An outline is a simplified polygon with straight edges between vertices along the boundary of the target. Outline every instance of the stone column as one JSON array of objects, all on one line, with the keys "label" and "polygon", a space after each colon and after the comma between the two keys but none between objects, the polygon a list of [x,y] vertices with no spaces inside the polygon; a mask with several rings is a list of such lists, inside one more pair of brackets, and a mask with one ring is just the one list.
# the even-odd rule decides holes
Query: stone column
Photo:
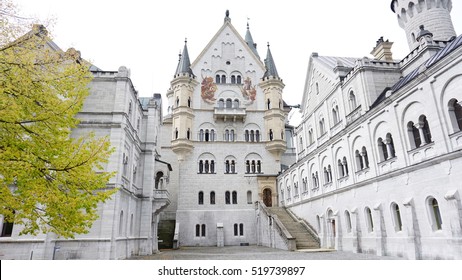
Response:
[{"label": "stone column", "polygon": [[405,249],[409,259],[421,259],[421,250],[420,231],[414,205],[413,198],[409,198],[402,203],[405,207],[405,214],[403,218],[405,219],[406,223],[405,223],[408,235],[406,249]]},{"label": "stone column", "polygon": [[379,203],[373,207],[374,213],[374,219],[376,222],[375,233],[376,231],[376,241],[377,255],[380,256],[385,256],[386,254],[386,230],[383,218],[381,204]]},{"label": "stone column", "polygon": [[335,211],[337,212],[334,212],[335,226],[335,248],[340,251],[343,250],[343,239],[341,228],[342,230],[340,219],[339,211]]},{"label": "stone column", "polygon": [[352,222],[352,227],[353,243],[354,253],[360,253],[362,252],[361,243],[361,230],[359,221],[359,217],[357,208],[355,208],[350,211],[352,215],[353,216],[351,220]]},{"label": "stone column", "polygon": [[446,215],[450,218],[449,222],[451,231],[453,237],[460,238],[462,235],[462,207],[460,197],[458,191],[459,190],[451,190],[446,193],[444,197],[448,202],[448,204],[452,206],[451,213],[447,213],[450,215]]},{"label": "stone column", "polygon": [[419,123],[415,124],[416,125],[414,126],[418,129],[421,140],[421,145],[428,144],[426,141],[425,135],[423,130],[424,124],[423,123]]}]

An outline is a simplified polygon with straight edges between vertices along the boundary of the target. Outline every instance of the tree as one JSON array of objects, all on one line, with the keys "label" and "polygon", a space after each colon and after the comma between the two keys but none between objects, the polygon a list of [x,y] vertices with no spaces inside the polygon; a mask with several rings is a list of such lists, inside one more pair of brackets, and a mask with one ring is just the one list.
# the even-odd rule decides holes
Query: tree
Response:
[{"label": "tree", "polygon": [[89,71],[89,64],[80,58],[80,53],[73,49],[63,52],[50,39],[44,25],[34,25],[31,31],[22,36],[17,36],[24,28],[21,18],[17,16],[17,11],[10,1],[2,0],[0,4],[0,110],[0,213],[6,221],[24,225],[21,234],[36,234],[40,232],[53,232],[60,236],[73,238],[75,234],[86,233],[96,219],[98,204],[107,201],[115,191],[107,189],[106,185],[112,173],[104,172],[104,165],[112,151],[108,138],[97,138],[93,135],[76,138],[71,137],[71,133],[78,125],[79,121],[76,116],[89,92],[88,85],[92,77]]}]

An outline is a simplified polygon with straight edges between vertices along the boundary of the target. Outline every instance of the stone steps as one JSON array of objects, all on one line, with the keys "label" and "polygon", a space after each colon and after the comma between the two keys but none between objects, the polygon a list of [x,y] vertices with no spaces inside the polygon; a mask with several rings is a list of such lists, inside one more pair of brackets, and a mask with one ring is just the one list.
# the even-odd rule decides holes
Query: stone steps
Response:
[{"label": "stone steps", "polygon": [[296,240],[296,245],[298,250],[303,249],[316,249],[320,248],[319,242],[313,237],[310,233],[300,222],[293,219],[287,211],[286,209],[278,207],[272,207],[268,209],[272,215],[276,215],[289,232]]}]

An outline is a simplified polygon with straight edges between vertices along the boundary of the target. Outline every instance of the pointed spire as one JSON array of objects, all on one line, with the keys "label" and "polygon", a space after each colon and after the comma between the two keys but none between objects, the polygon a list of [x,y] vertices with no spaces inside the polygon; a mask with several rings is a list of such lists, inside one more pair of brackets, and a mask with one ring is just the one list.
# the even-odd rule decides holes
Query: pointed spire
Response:
[{"label": "pointed spire", "polygon": [[[249,26],[249,22],[247,22],[247,29],[245,37],[245,41],[249,47],[258,58],[260,58],[256,48],[257,46],[256,42],[255,44],[252,37],[252,36],[250,32]],[[248,19],[249,21],[249,18]]]},{"label": "pointed spire", "polygon": [[187,39],[185,39],[185,43],[184,48],[182,54],[179,55],[179,60],[177,68],[175,75],[175,77],[181,74],[188,74],[194,76],[194,75],[190,67],[190,61],[187,46]]},{"label": "pointed spire", "polygon": [[226,10],[225,15],[224,22],[231,22],[231,18],[229,16],[229,10]]},{"label": "pointed spire", "polygon": [[273,59],[270,49],[270,46],[268,42],[268,45],[267,56],[265,60],[266,71],[263,77],[264,78],[274,77],[275,78],[280,78],[277,71],[276,66]]}]

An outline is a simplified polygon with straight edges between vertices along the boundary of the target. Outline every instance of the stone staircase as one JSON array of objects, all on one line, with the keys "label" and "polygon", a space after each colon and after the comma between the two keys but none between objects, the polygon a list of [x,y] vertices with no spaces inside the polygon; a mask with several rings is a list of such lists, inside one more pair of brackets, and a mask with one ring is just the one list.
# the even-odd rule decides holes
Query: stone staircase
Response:
[{"label": "stone staircase", "polygon": [[175,225],[176,221],[174,220],[160,220],[158,226],[158,241],[159,239],[158,248],[161,249],[169,249],[173,248],[173,242],[175,229]]},{"label": "stone staircase", "polygon": [[296,240],[296,244],[297,250],[306,249],[320,249],[319,239],[310,232],[300,221],[296,220],[289,214],[285,208],[279,207],[268,207],[269,212],[273,215],[277,215],[278,218],[286,228],[289,232]]}]

